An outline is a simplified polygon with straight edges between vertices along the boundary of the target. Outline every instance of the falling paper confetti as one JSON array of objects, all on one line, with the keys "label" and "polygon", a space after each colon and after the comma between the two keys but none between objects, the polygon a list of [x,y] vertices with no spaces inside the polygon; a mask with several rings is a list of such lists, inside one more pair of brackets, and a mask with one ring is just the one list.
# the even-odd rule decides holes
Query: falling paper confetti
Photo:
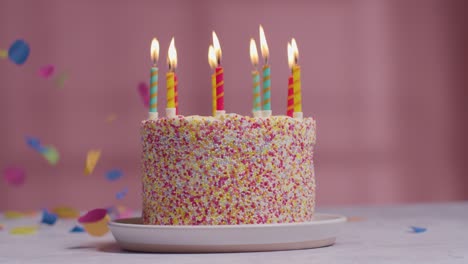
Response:
[{"label": "falling paper confetti", "polygon": [[409,232],[414,233],[422,233],[427,231],[427,228],[413,226],[409,227],[411,228],[411,231]]},{"label": "falling paper confetti", "polygon": [[99,159],[101,154],[101,150],[91,150],[89,151],[88,151],[86,159],[84,173],[85,175],[89,175],[93,172],[96,165]]},{"label": "falling paper confetti", "polygon": [[13,186],[21,186],[23,183],[24,185],[25,177],[25,172],[22,168],[14,167],[9,167],[4,170],[4,178],[7,183]]},{"label": "falling paper confetti", "polygon": [[117,169],[112,169],[106,173],[106,176],[107,180],[111,181],[115,181],[121,178],[123,174],[123,172],[121,170]]},{"label": "falling paper confetti", "polygon": [[349,216],[351,217],[347,217],[347,222],[358,222],[365,221],[365,218],[357,216]]},{"label": "falling paper confetti", "polygon": [[18,65],[21,65],[25,63],[29,56],[30,50],[29,46],[24,40],[20,39],[14,42],[10,47],[8,51],[8,56],[11,61]]},{"label": "falling paper confetti", "polygon": [[106,122],[109,123],[111,123],[117,119],[117,115],[116,114],[112,114],[110,115],[106,118]]},{"label": "falling paper confetti", "polygon": [[19,226],[21,227],[16,227],[10,230],[10,234],[15,235],[31,235],[36,233],[38,229],[38,227],[36,226]]},{"label": "falling paper confetti", "polygon": [[44,152],[42,152],[43,157],[52,165],[56,165],[58,162],[60,157],[58,152],[56,148],[52,146],[46,146]]},{"label": "falling paper confetti", "polygon": [[43,213],[41,223],[43,223],[49,225],[54,225],[56,222],[58,218],[59,217],[55,214],[51,213],[46,210],[43,210]]},{"label": "falling paper confetti", "polygon": [[143,102],[145,107],[149,108],[149,106],[150,98],[148,85],[144,82],[140,82],[138,85],[138,88],[137,88]]},{"label": "falling paper confetti", "polygon": [[8,57],[8,52],[5,50],[0,50],[0,59],[4,59]]},{"label": "falling paper confetti", "polygon": [[42,153],[46,150],[45,147],[42,146],[39,139],[38,138],[30,137],[26,136],[26,143],[33,149],[41,153]]},{"label": "falling paper confetti", "polygon": [[16,211],[5,211],[4,213],[4,217],[7,219],[16,219],[21,218],[25,216],[23,213]]},{"label": "falling paper confetti", "polygon": [[68,75],[66,73],[61,73],[58,77],[57,76],[56,83],[59,88],[63,88],[64,85],[66,80],[68,79]]},{"label": "falling paper confetti", "polygon": [[110,219],[108,215],[107,216],[107,211],[106,209],[102,209],[98,208],[100,209],[95,209],[88,212],[84,215],[78,219],[78,222],[82,224],[84,228],[87,232],[88,233],[93,236],[102,236],[106,234],[109,230],[107,223],[108,223]]},{"label": "falling paper confetti", "polygon": [[39,76],[42,77],[46,79],[50,78],[54,73],[55,69],[54,65],[46,65],[42,67],[41,67],[38,72]]},{"label": "falling paper confetti", "polygon": [[72,233],[80,233],[85,232],[84,228],[79,226],[77,226],[73,227],[70,231]]},{"label": "falling paper confetti", "polygon": [[71,219],[78,218],[79,216],[79,212],[77,209],[70,207],[63,206],[61,207],[56,207],[51,210],[54,214],[56,214],[59,218],[64,219]]},{"label": "falling paper confetti", "polygon": [[116,199],[120,200],[124,198],[127,194],[128,193],[128,189],[126,186],[124,189],[116,194]]},{"label": "falling paper confetti", "polygon": [[4,225],[0,223],[0,231],[4,229]]}]

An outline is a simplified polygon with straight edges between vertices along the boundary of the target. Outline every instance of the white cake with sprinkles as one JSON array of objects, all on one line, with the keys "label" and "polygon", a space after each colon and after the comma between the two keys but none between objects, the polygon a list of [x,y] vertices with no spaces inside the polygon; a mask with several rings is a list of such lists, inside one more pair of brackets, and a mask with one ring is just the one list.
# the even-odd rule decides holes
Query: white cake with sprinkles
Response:
[{"label": "white cake with sprinkles", "polygon": [[228,225],[306,222],[312,220],[315,204],[315,182],[313,158],[313,150],[316,139],[315,122],[312,118],[297,119],[286,116],[274,116],[263,118],[228,114],[217,117],[183,116],[145,120],[141,123],[143,184],[143,224],[166,225]]}]

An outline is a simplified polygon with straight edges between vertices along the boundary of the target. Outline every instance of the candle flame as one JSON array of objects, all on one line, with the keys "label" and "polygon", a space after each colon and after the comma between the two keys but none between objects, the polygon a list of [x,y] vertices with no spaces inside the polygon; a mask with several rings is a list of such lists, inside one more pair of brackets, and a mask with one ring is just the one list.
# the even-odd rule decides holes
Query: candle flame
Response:
[{"label": "candle flame", "polygon": [[264,58],[265,62],[266,63],[268,59],[269,55],[269,51],[268,46],[265,35],[262,25],[261,27],[261,24],[259,28],[260,32],[260,42],[262,57]]},{"label": "candle flame", "polygon": [[216,56],[217,63],[220,64],[221,59],[222,55],[222,53],[219,41],[217,36],[215,32],[213,30],[212,35],[213,41],[213,45]]},{"label": "candle flame", "polygon": [[174,37],[173,37],[170,43],[170,45],[168,51],[168,58],[167,60],[169,67],[170,70],[175,70],[175,69],[177,66],[177,52],[176,50]]},{"label": "candle flame", "polygon": [[294,61],[294,54],[292,46],[288,41],[287,47],[288,57],[288,64],[290,69],[292,69],[293,66],[295,62]]},{"label": "candle flame", "polygon": [[156,65],[158,60],[159,54],[159,49],[160,49],[158,40],[155,38],[153,38],[151,44],[150,53],[151,57],[151,61],[152,59],[154,65]]},{"label": "candle flame", "polygon": [[208,61],[211,68],[214,69],[217,67],[217,62],[215,50],[213,46],[214,45],[210,45],[209,47],[208,54]]},{"label": "candle flame", "polygon": [[258,63],[258,53],[257,49],[256,44],[253,38],[251,38],[250,41],[250,58],[252,63],[254,67],[257,67]]},{"label": "candle flame", "polygon": [[299,55],[299,53],[296,41],[294,38],[292,38],[291,43],[292,50],[294,59],[294,62],[297,63]]}]

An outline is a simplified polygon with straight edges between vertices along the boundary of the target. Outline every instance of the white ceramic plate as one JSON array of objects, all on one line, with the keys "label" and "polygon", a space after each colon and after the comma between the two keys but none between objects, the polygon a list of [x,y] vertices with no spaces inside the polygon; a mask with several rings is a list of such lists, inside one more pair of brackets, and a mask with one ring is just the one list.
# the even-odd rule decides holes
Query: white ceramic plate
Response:
[{"label": "white ceramic plate", "polygon": [[109,223],[111,231],[121,248],[132,251],[153,252],[231,252],[264,251],[303,249],[322,247],[334,244],[341,228],[346,221],[345,217],[336,215],[324,214],[315,214],[314,220],[309,222],[278,224],[200,226],[174,226],[152,225],[143,225],[141,218],[131,218],[115,220]]}]

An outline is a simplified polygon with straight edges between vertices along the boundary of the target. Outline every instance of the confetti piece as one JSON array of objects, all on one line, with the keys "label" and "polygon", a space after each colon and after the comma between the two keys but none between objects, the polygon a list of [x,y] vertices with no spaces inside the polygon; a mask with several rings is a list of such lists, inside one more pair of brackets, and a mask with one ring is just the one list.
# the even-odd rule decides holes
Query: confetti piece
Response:
[{"label": "confetti piece", "polygon": [[14,167],[9,167],[5,169],[4,170],[4,178],[7,183],[13,186],[17,187],[23,185],[25,180],[25,172],[22,168]]},{"label": "confetti piece", "polygon": [[123,174],[123,172],[121,170],[117,169],[112,169],[106,173],[106,176],[107,180],[111,181],[115,181],[121,178]]},{"label": "confetti piece", "polygon": [[138,88],[137,88],[143,102],[145,107],[149,108],[149,104],[150,98],[148,85],[144,82],[140,82],[138,85]]},{"label": "confetti piece", "polygon": [[4,59],[8,57],[8,52],[5,50],[0,50],[0,59]]},{"label": "confetti piece", "polygon": [[56,214],[48,212],[47,210],[43,210],[43,213],[41,223],[43,223],[49,225],[54,225],[56,222],[58,218],[58,216]]},{"label": "confetti piece", "polygon": [[3,230],[4,229],[4,225],[0,223],[0,230]]},{"label": "confetti piece", "polygon": [[63,206],[61,207],[56,207],[51,210],[54,214],[56,214],[59,218],[64,219],[71,219],[78,218],[80,213],[79,212],[77,209],[70,207]]},{"label": "confetti piece", "polygon": [[422,233],[427,231],[427,228],[413,226],[409,227],[411,228],[411,231],[409,232],[414,233]]},{"label": "confetti piece", "polygon": [[56,148],[52,146],[46,146],[44,152],[42,152],[43,157],[52,165],[56,165],[58,162],[60,157],[58,152]]},{"label": "confetti piece", "polygon": [[39,76],[44,78],[47,79],[51,77],[54,73],[55,72],[55,68],[54,65],[46,65],[42,67],[41,67],[38,72]]},{"label": "confetti piece", "polygon": [[112,114],[108,116],[106,120],[107,123],[111,123],[117,119],[117,115],[116,114]]},{"label": "confetti piece", "polygon": [[85,166],[84,173],[85,175],[89,175],[93,172],[96,165],[99,159],[101,154],[101,150],[90,150],[89,152],[88,150]]},{"label": "confetti piece", "polygon": [[46,148],[42,146],[41,145],[40,140],[38,138],[30,137],[26,136],[26,143],[33,149],[41,153],[45,152],[46,150]]},{"label": "confetti piece", "polygon": [[116,194],[116,199],[120,200],[124,198],[127,194],[128,193],[128,189],[126,186],[124,189]]},{"label": "confetti piece", "polygon": [[357,216],[349,216],[351,217],[347,217],[347,222],[361,222],[366,220],[365,218]]},{"label": "confetti piece", "polygon": [[11,61],[18,65],[21,65],[25,63],[29,56],[30,50],[29,46],[24,40],[20,39],[14,42],[10,47],[8,51],[8,56]]},{"label": "confetti piece", "polygon": [[56,83],[59,88],[63,88],[63,87],[65,83],[68,78],[68,75],[66,73],[62,73],[57,77],[56,82]]},{"label": "confetti piece", "polygon": [[79,218],[78,222],[82,224],[87,233],[93,236],[102,236],[108,232],[109,230],[107,224],[108,223],[110,219],[108,215],[107,214],[107,210],[105,209],[95,209],[88,212],[84,215]]},{"label": "confetti piece", "polygon": [[21,218],[25,216],[23,213],[16,211],[5,211],[4,213],[4,217],[7,219],[16,219]]},{"label": "confetti piece", "polygon": [[10,230],[10,234],[15,235],[31,235],[36,233],[38,229],[38,227],[36,226],[19,226],[21,227],[16,227]]},{"label": "confetti piece", "polygon": [[85,232],[84,228],[79,226],[77,226],[73,227],[70,231],[72,233],[80,233]]},{"label": "confetti piece", "polygon": [[117,207],[118,209],[119,214],[118,218],[128,218],[133,216],[133,211],[129,208],[127,208],[123,206],[119,206]]}]

